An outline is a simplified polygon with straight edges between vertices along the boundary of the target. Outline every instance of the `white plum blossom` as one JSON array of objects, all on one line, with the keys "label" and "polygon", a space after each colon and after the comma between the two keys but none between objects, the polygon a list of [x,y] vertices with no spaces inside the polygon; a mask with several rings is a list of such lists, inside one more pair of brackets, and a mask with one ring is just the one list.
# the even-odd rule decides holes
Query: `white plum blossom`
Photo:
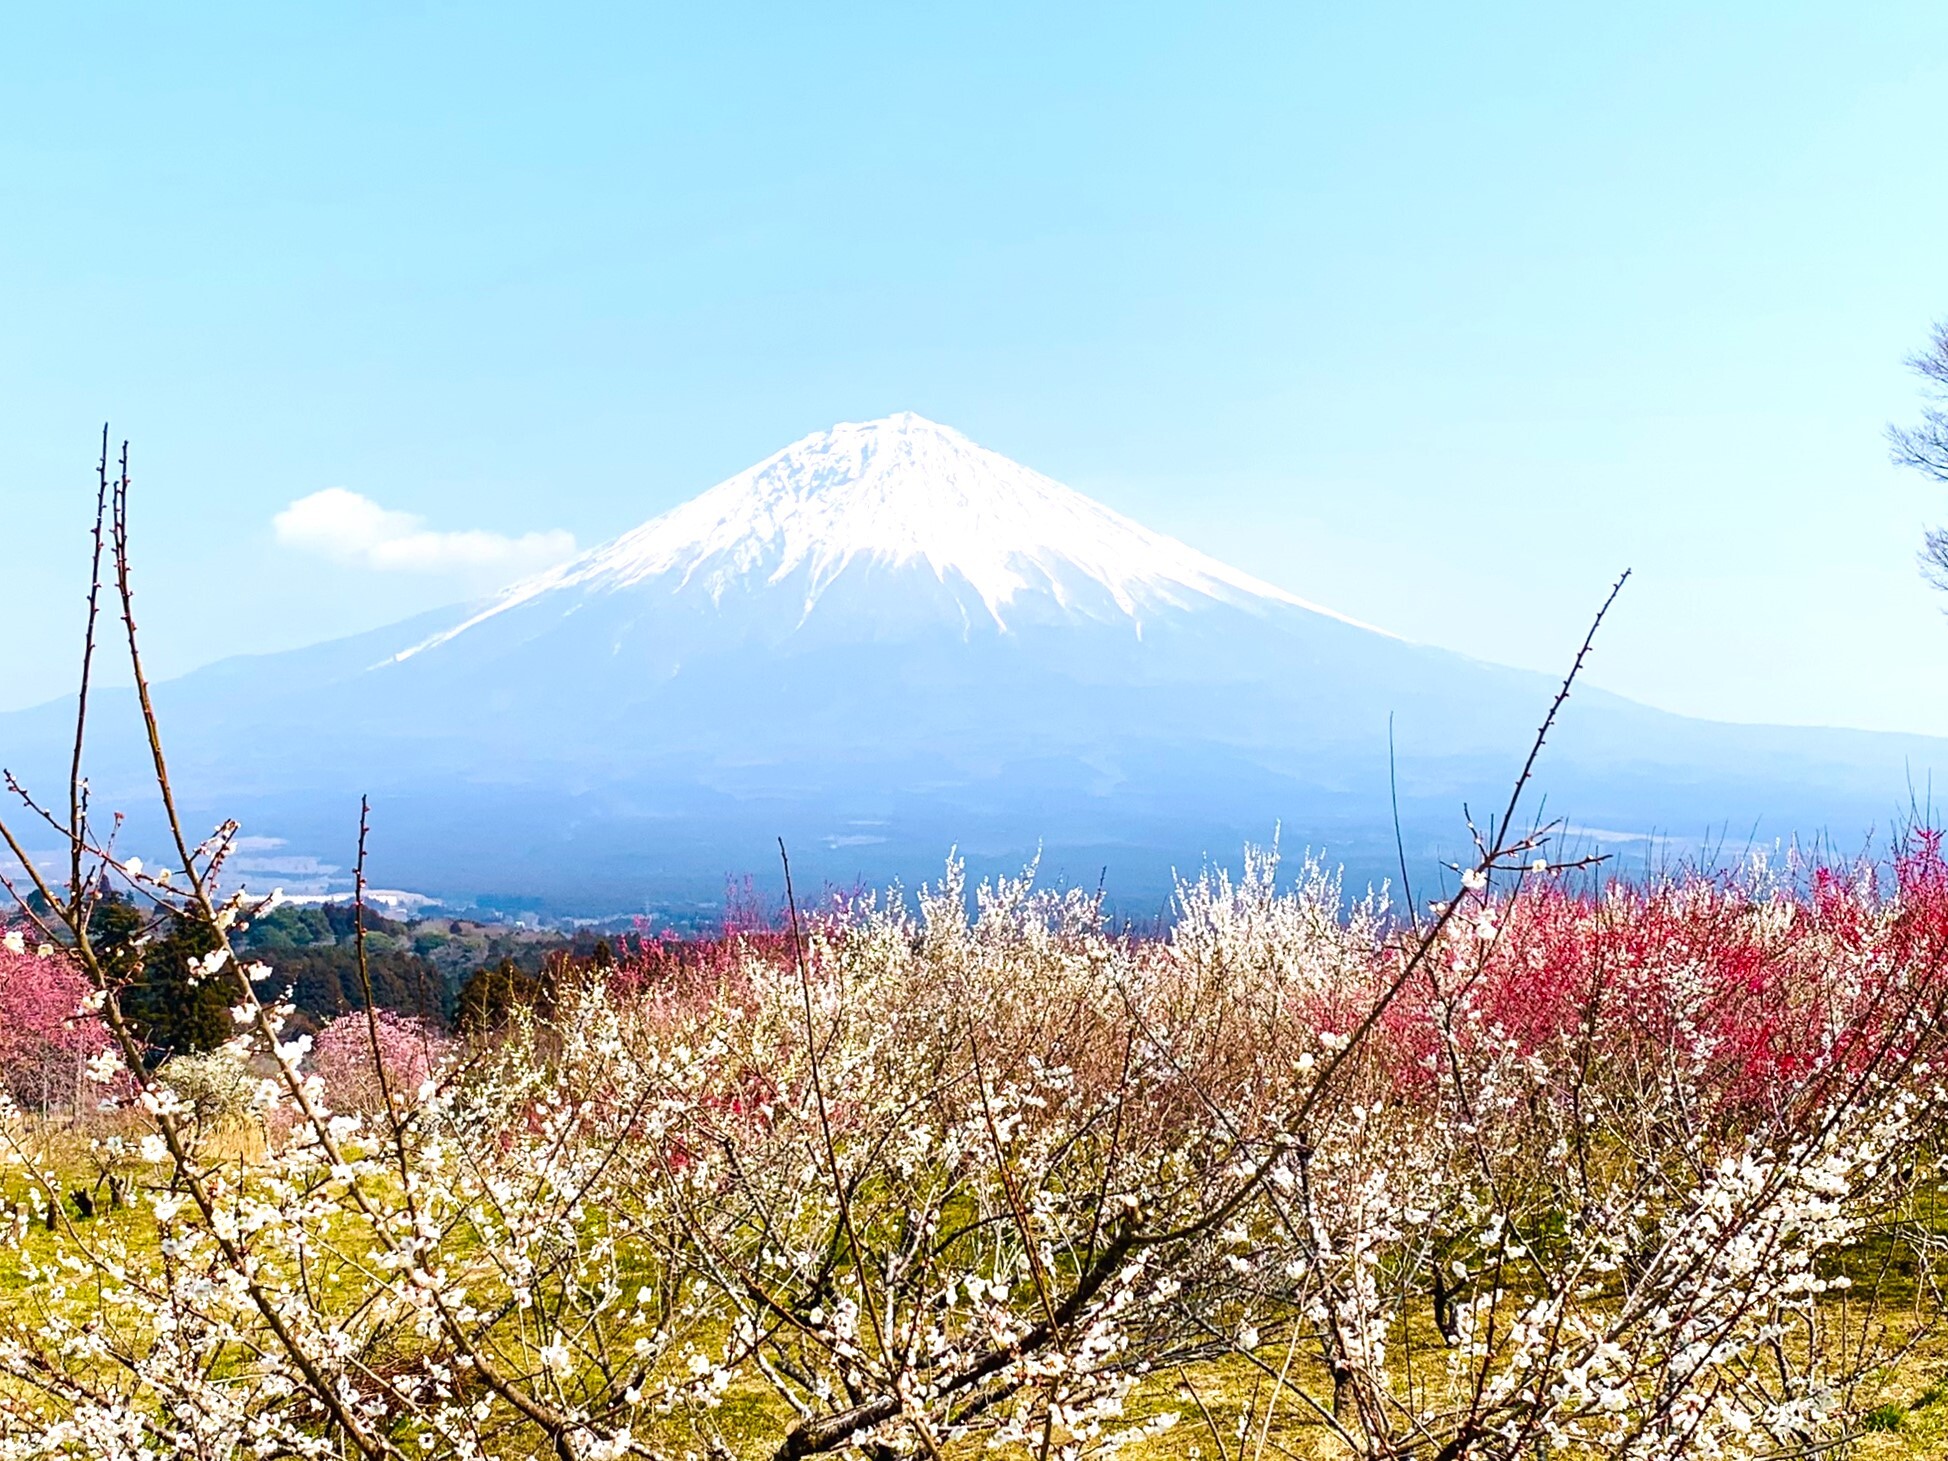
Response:
[{"label": "white plum blossom", "polygon": [[113,1081],[126,1067],[120,1053],[112,1049],[103,1049],[88,1059],[86,1067],[87,1078],[97,1083],[105,1084]]},{"label": "white plum blossom", "polygon": [[[1849,1433],[1845,1388],[1886,1359],[1858,1326],[1829,1340],[1829,1305],[1870,1303],[1840,1270],[1849,1246],[1896,1210],[1943,1112],[1943,1034],[1875,991],[1925,976],[1892,953],[1913,930],[1865,888],[1834,937],[1774,890],[1676,889],[1654,912],[1749,940],[1794,977],[1815,1059],[1877,1039],[1902,1060],[1824,1089],[1799,1077],[1742,1093],[1756,1060],[1699,943],[1670,932],[1604,951],[1602,1000],[1550,964],[1567,906],[1596,941],[1650,907],[1637,892],[1568,905],[1555,881],[1489,901],[1421,947],[1376,898],[1354,903],[1310,860],[1282,890],[1275,854],[1253,854],[1242,880],[1208,872],[1181,886],[1169,934],[1136,939],[1108,925],[1093,897],[1006,878],[970,889],[958,864],[913,900],[865,898],[805,921],[796,943],[727,937],[703,968],[561,968],[546,1006],[517,1008],[490,1038],[428,1042],[409,1078],[354,1104],[286,999],[257,999],[269,969],[232,956],[200,962],[233,1001],[229,1043],[131,1070],[114,1049],[83,1063],[89,1078],[126,1085],[87,1151],[115,1204],[80,1222],[20,1111],[0,1106],[0,1151],[31,1220],[0,1228],[28,1324],[0,1335],[0,1461],[57,1455],[374,1455],[409,1410],[417,1452],[447,1461],[485,1461],[480,1436],[515,1455],[676,1455],[724,1432],[727,1407],[758,1407],[808,1455],[1039,1452],[1072,1461],[1124,1452],[1220,1454],[1211,1425],[1256,1443],[1285,1423],[1260,1394],[1209,1415],[1210,1358],[1305,1388],[1307,1411],[1379,1455],[1434,1454],[1470,1435],[1481,1457],[1751,1458]],[[357,1055],[371,1028],[360,1016],[328,1047]],[[115,1020],[116,1000],[91,998],[76,1016]]]}]

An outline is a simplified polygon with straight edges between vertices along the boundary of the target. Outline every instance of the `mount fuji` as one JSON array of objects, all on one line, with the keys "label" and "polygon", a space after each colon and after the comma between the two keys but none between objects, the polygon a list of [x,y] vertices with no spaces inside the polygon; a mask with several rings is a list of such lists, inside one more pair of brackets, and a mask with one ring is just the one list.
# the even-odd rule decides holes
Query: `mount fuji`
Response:
[{"label": "mount fuji", "polygon": [[[1040,853],[1045,877],[1108,884],[1126,907],[1157,907],[1171,873],[1272,835],[1322,848],[1361,882],[1394,870],[1394,801],[1412,862],[1425,868],[1460,841],[1462,803],[1504,796],[1555,683],[1399,639],[1231,568],[932,422],[907,414],[818,432],[623,536],[481,602],[306,650],[223,662],[157,688],[179,796],[203,820],[237,816],[254,835],[252,882],[332,881],[350,843],[360,793],[374,798],[376,876],[447,899],[586,913],[710,904],[728,874],[770,868],[781,835],[804,872],[836,884],[931,876],[954,845],[978,868],[1017,866]],[[1663,713],[1596,690],[1579,690],[1544,756],[1539,790],[1589,845],[1690,850],[1697,839],[1827,835],[1847,849],[1897,819],[1934,766],[1948,767],[1948,742],[1916,737],[1714,724]],[[128,708],[103,696],[91,773],[98,803],[136,804],[143,760]],[[0,759],[53,785],[72,709],[58,704],[0,717]]]}]

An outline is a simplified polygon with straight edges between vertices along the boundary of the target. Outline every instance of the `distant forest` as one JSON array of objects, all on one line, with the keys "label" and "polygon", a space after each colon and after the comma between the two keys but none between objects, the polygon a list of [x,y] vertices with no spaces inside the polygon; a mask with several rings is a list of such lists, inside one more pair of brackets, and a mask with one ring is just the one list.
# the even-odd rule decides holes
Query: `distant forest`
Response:
[{"label": "distant forest", "polygon": [[[471,1010],[474,1017],[502,1008],[513,991],[537,989],[543,969],[554,959],[607,962],[608,944],[591,932],[571,934],[458,919],[393,920],[364,911],[366,969],[373,1004],[447,1025]],[[122,1002],[157,1056],[214,1048],[235,1034],[229,1011],[233,991],[226,979],[210,977],[203,964],[216,945],[207,930],[183,921],[167,926],[161,936],[141,937],[147,920],[125,896],[105,894],[91,919],[90,939],[130,979]],[[271,972],[259,990],[265,998],[287,998],[296,1008],[293,1029],[304,1034],[365,1003],[357,957],[357,912],[351,903],[284,905],[266,912],[235,932],[232,942],[241,959],[266,964]]]},{"label": "distant forest", "polygon": [[[602,942],[593,933],[570,934],[451,918],[398,921],[365,910],[364,919],[367,972],[375,1005],[447,1022],[453,1019],[467,985],[485,972],[504,980],[512,975],[537,976],[552,956],[594,959]],[[351,903],[283,905],[255,919],[240,937],[239,947],[274,968],[277,984],[291,986],[291,999],[300,1014],[317,1023],[364,1004],[356,955],[357,912]]]}]

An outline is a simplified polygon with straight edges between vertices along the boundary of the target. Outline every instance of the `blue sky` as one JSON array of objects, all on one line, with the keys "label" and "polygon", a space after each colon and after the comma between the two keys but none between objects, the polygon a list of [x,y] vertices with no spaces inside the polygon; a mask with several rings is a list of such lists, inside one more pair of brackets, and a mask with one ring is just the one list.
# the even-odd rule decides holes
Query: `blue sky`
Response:
[{"label": "blue sky", "polygon": [[[487,588],[531,550],[610,537],[819,426],[913,408],[1299,594],[1411,636],[1510,663],[1558,669],[1617,569],[1638,570],[1592,672],[1598,682],[1681,712],[1948,733],[1948,619],[1912,567],[1921,527],[1948,518],[1948,498],[1888,466],[1879,431],[1917,404],[1900,359],[1948,309],[1948,200],[1939,119],[1948,84],[1948,9],[1935,4],[1643,6],[502,7],[462,6],[15,6],[0,21],[0,548],[10,647],[0,706],[30,703],[68,687],[95,436],[104,418],[135,441],[142,606],[155,660],[166,670],[351,632]],[[361,495],[428,551],[347,561],[273,528],[288,504],[332,487]]]}]

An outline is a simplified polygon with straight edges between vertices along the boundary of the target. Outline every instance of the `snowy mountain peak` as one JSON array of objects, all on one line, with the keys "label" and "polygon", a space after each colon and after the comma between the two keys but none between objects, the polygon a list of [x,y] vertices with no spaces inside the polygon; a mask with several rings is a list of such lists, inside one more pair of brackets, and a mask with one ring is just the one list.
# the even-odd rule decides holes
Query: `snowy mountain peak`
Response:
[{"label": "snowy mountain peak", "polygon": [[715,602],[734,591],[776,588],[803,596],[800,614],[809,614],[828,587],[854,565],[926,570],[935,580],[961,590],[1003,631],[1023,595],[1044,596],[1061,612],[1087,601],[1142,624],[1145,613],[1208,601],[1272,603],[1331,613],[1127,519],[1099,503],[913,412],[815,432],[697,497],[568,563],[513,586],[475,617],[399,657],[413,655],[525,602],[566,591],[584,595],[643,589],[703,591]]}]

